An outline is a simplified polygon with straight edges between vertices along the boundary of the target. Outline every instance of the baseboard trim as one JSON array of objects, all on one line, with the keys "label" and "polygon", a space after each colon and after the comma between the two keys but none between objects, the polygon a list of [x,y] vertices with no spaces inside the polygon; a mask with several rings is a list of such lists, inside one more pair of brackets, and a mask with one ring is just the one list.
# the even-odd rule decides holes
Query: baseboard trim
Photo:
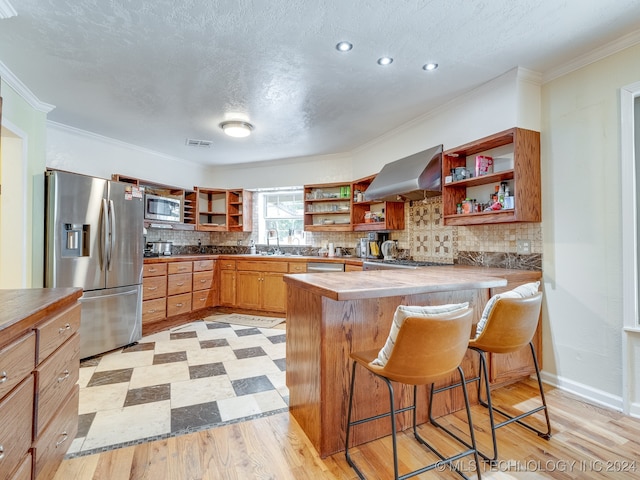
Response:
[{"label": "baseboard trim", "polygon": [[[609,393],[575,381],[543,371],[541,374],[542,381],[555,387],[578,396],[587,401],[622,412],[623,410],[623,400],[621,396],[616,396]],[[632,408],[636,413],[629,413],[634,416],[640,416],[640,405],[636,404]]]}]

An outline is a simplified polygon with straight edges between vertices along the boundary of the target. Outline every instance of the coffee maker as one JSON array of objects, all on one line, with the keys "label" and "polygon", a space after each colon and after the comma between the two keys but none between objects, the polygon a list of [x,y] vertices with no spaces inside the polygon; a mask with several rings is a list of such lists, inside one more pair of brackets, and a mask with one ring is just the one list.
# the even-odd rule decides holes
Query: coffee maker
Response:
[{"label": "coffee maker", "polygon": [[360,238],[360,254],[362,258],[374,259],[377,258],[383,258],[381,246],[385,241],[389,240],[389,232],[370,232],[367,237]]}]

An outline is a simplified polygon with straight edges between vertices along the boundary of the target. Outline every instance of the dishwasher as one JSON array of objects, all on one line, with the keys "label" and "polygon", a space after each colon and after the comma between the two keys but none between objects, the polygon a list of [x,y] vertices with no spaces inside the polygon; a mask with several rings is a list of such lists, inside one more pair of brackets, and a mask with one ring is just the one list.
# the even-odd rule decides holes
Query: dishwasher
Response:
[{"label": "dishwasher", "polygon": [[339,272],[344,272],[344,268],[345,268],[343,263],[339,263],[309,262],[307,265],[307,273],[316,273]]}]

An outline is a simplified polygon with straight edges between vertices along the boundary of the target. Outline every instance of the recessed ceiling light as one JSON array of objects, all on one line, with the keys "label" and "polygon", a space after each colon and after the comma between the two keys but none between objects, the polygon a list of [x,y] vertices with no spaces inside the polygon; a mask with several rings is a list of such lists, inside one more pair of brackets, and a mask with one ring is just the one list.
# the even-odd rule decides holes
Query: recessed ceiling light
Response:
[{"label": "recessed ceiling light", "polygon": [[382,57],[377,60],[377,62],[378,64],[384,66],[391,64],[393,62],[393,58],[389,57]]},{"label": "recessed ceiling light", "polygon": [[436,63],[428,63],[424,65],[423,68],[426,71],[432,71],[438,68],[438,64]]},{"label": "recessed ceiling light", "polygon": [[350,42],[344,41],[342,41],[337,44],[335,48],[339,51],[344,52],[350,51],[353,47],[353,46]]},{"label": "recessed ceiling light", "polygon": [[220,124],[220,126],[226,135],[237,138],[246,137],[250,135],[253,128],[252,124],[242,121],[225,121]]}]

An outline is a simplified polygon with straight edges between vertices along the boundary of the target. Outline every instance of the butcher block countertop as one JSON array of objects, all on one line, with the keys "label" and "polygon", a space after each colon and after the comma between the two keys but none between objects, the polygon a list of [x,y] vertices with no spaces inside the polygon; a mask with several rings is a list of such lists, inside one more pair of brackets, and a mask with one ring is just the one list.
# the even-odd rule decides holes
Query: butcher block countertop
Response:
[{"label": "butcher block countertop", "polygon": [[46,317],[52,311],[57,309],[65,304],[74,304],[82,295],[82,288],[34,288],[32,289],[15,289],[0,290],[0,303],[2,307],[0,311],[0,336],[3,341],[28,329],[34,324]]},{"label": "butcher block countertop", "polygon": [[316,294],[338,301],[449,291],[503,287],[507,285],[507,280],[514,280],[523,275],[531,275],[532,271],[452,265],[422,267],[414,270],[404,269],[352,272],[301,274],[285,275],[284,280],[287,284],[308,290]]}]

